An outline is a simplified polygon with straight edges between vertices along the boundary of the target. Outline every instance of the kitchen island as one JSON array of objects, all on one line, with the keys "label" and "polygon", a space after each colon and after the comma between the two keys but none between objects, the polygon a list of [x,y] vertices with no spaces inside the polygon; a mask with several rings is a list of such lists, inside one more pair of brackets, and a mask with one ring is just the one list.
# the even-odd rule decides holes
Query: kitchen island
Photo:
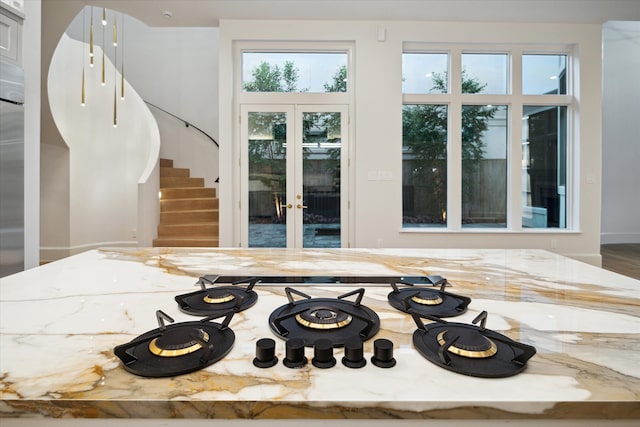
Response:
[{"label": "kitchen island", "polygon": [[[0,425],[85,425],[93,418],[101,426],[126,420],[127,426],[153,419],[169,426],[173,420],[195,425],[288,425],[286,420],[303,420],[306,425],[319,425],[329,419],[356,425],[389,425],[391,420],[401,425],[493,425],[518,419],[518,425],[586,425],[587,421],[636,426],[640,417],[640,281],[541,250],[329,249],[316,250],[161,248],[110,248],[90,251],[0,279]],[[228,326],[235,332],[235,343],[224,359],[195,372],[168,378],[147,378],[130,374],[114,354],[114,347],[158,326],[155,312],[160,309],[178,322],[198,320],[180,310],[173,297],[195,290],[199,276],[210,275],[328,276],[412,276],[441,275],[452,285],[446,290],[472,298],[467,311],[451,321],[469,323],[482,311],[488,311],[486,327],[537,348],[523,372],[506,378],[478,378],[451,372],[430,362],[417,352],[411,340],[416,327],[413,317],[390,306],[387,297],[392,288],[382,284],[367,284],[362,302],[380,316],[380,331],[363,345],[366,359],[372,355],[374,339],[385,338],[393,342],[396,367],[385,369],[370,364],[354,370],[339,363],[344,350],[335,348],[336,367],[319,370],[310,363],[297,370],[282,365],[286,344],[269,329],[269,314],[287,302],[284,285],[256,284],[257,304],[234,315]],[[279,364],[263,370],[252,364],[259,338],[274,338]],[[315,297],[335,297],[354,289],[343,284],[305,284],[298,288]],[[313,358],[313,348],[305,349],[308,359]]]}]

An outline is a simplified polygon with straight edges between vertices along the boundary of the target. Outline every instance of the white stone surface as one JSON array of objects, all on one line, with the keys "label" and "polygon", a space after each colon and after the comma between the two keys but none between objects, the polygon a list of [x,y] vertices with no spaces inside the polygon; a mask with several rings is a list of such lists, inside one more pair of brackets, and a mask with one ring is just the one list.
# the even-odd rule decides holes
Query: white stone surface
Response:
[{"label": "white stone surface", "polygon": [[[0,279],[0,418],[28,417],[133,418],[428,418],[451,419],[522,418],[534,419],[613,418],[636,419],[640,416],[640,281],[540,250],[493,250],[347,249],[330,250],[218,249],[111,249],[91,251]],[[285,342],[272,333],[268,323],[269,313],[287,302],[283,284],[257,285],[258,301],[252,308],[235,315],[229,324],[236,335],[235,345],[224,359],[200,371],[171,378],[149,379],[127,373],[113,353],[113,348],[157,327],[155,310],[162,310],[179,322],[197,319],[180,311],[173,297],[193,290],[198,277],[205,274],[266,275],[444,275],[452,285],[448,290],[472,298],[467,312],[449,321],[469,323],[484,309],[489,312],[486,326],[538,349],[522,374],[502,379],[475,378],[450,372],[430,363],[415,350],[411,339],[416,326],[410,315],[395,310],[387,302],[390,285],[365,285],[363,304],[373,309],[381,318],[381,328],[375,337],[392,339],[397,366],[384,370],[369,363],[362,369],[348,369],[339,362],[343,350],[335,349],[336,367],[318,370],[310,364],[301,369],[289,369],[280,363],[266,370],[252,366],[257,339],[274,336],[279,361],[284,357]],[[293,285],[314,297],[335,297],[358,287],[341,285]],[[371,357],[374,339],[364,342],[365,357]],[[306,348],[306,357],[313,358],[313,349]]]}]

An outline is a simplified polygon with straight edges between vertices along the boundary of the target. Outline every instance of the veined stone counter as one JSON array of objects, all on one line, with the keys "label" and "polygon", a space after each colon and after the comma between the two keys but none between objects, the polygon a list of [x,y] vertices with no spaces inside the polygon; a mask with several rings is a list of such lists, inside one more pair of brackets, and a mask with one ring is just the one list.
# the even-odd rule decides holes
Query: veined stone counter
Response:
[{"label": "veined stone counter", "polygon": [[[0,279],[0,416],[3,424],[70,419],[172,418],[245,420],[310,419],[379,419],[492,420],[564,421],[574,419],[622,420],[623,425],[640,420],[640,281],[544,251],[517,250],[337,249],[330,250],[130,248],[90,251]],[[448,291],[472,298],[467,312],[448,321],[469,323],[483,310],[488,311],[487,327],[538,349],[522,373],[508,378],[492,379],[470,377],[445,370],[424,359],[413,347],[412,336],[416,326],[410,315],[393,309],[387,301],[389,285],[367,285],[362,303],[375,311],[382,321],[379,333],[364,344],[365,358],[371,357],[375,337],[393,340],[397,366],[384,370],[369,363],[361,369],[350,369],[339,363],[343,350],[335,349],[336,367],[318,370],[310,364],[298,370],[283,366],[285,342],[273,334],[268,323],[269,313],[287,302],[283,285],[256,285],[258,303],[233,317],[230,326],[237,336],[232,350],[224,359],[202,370],[171,378],[142,378],[125,371],[112,349],[157,326],[155,311],[160,309],[179,322],[198,320],[180,311],[173,296],[193,291],[197,278],[206,274],[229,275],[398,275],[403,276],[442,275],[452,284]],[[279,363],[270,369],[258,369],[252,363],[258,338],[274,337]],[[334,298],[355,288],[342,285],[299,285],[304,292],[314,297]],[[306,348],[310,360],[314,349]]]}]

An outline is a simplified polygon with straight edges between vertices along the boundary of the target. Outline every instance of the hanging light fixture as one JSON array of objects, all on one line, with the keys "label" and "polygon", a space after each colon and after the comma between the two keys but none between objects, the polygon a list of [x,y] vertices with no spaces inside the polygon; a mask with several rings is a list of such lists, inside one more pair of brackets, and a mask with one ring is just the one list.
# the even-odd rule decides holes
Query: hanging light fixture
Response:
[{"label": "hanging light fixture", "polygon": [[117,62],[118,58],[117,37],[116,15],[114,12],[113,25],[113,40],[114,56],[113,54],[114,62],[114,78],[113,85],[114,89],[113,96],[113,127],[116,128],[117,126]]},{"label": "hanging light fixture", "polygon": [[[84,52],[84,48],[86,41],[86,14],[88,9],[90,14],[89,37],[89,64],[92,68],[94,64],[94,33],[93,28],[94,8],[92,7],[83,9],[83,27],[82,70],[81,105],[85,106],[86,96],[86,84]],[[113,128],[117,127],[118,117],[117,107],[118,89],[117,85],[118,83],[117,75],[118,71],[118,18],[115,12],[113,14],[113,33],[112,44],[114,49],[113,54],[114,77],[113,86]],[[101,76],[101,85],[106,87],[106,38],[107,12],[106,8],[102,8],[102,53]],[[122,52],[120,54],[121,66],[120,93],[120,99],[124,100],[125,95],[124,66],[124,31],[125,19],[124,14],[121,14],[121,26],[120,43]]]},{"label": "hanging light fixture", "polygon": [[125,100],[125,92],[124,88],[125,84],[124,77],[124,37],[125,21],[124,14],[122,14],[121,42],[121,53],[122,57],[121,62],[121,100]]},{"label": "hanging light fixture", "polygon": [[113,46],[117,46],[118,45],[117,38],[117,30],[116,17],[114,13],[113,30]]},{"label": "hanging light fixture", "polygon": [[[90,45],[89,49],[90,63],[90,67],[94,67],[94,59],[93,38],[93,6],[91,6],[90,13],[91,13],[90,22],[90,31],[89,35]],[[83,28],[83,34],[84,32],[84,26]]]},{"label": "hanging light fixture", "polygon": [[81,97],[81,106],[85,106],[85,63],[84,59],[85,37],[85,26],[86,8],[83,8],[83,25],[82,29],[83,39],[81,47],[82,74]]},{"label": "hanging light fixture", "polygon": [[105,76],[105,36],[106,14],[106,9],[103,8],[103,14],[102,41],[102,59],[101,80],[101,85],[104,86],[106,85]]},{"label": "hanging light fixture", "polygon": [[[116,98],[117,90],[117,75],[116,77],[117,71],[117,46],[118,45],[114,44],[114,85],[113,108],[113,128],[117,127],[117,101],[116,103],[117,96]],[[115,17],[114,19],[114,30],[115,28]],[[115,38],[115,34],[114,32],[114,36]]]}]

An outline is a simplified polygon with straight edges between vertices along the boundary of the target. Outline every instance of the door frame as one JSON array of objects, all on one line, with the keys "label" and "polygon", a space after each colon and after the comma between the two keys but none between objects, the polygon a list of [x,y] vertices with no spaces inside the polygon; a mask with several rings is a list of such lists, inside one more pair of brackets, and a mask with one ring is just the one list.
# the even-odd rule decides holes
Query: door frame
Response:
[{"label": "door frame", "polygon": [[[246,125],[248,121],[248,114],[252,112],[281,112],[287,114],[286,140],[294,143],[291,152],[288,148],[286,161],[287,175],[292,172],[294,179],[287,179],[286,189],[287,195],[286,204],[297,205],[296,194],[302,195],[303,186],[302,175],[303,171],[302,150],[302,121],[303,113],[314,112],[341,112],[340,205],[341,237],[341,248],[350,247],[351,235],[351,226],[350,197],[352,193],[350,164],[351,152],[350,138],[351,134],[349,115],[350,109],[347,104],[308,104],[240,104],[240,141],[239,154],[240,176],[239,189],[240,247],[248,247],[249,239],[249,192],[248,169],[248,130]],[[302,215],[294,209],[286,209],[287,221],[287,248],[303,248],[303,224]]]}]

